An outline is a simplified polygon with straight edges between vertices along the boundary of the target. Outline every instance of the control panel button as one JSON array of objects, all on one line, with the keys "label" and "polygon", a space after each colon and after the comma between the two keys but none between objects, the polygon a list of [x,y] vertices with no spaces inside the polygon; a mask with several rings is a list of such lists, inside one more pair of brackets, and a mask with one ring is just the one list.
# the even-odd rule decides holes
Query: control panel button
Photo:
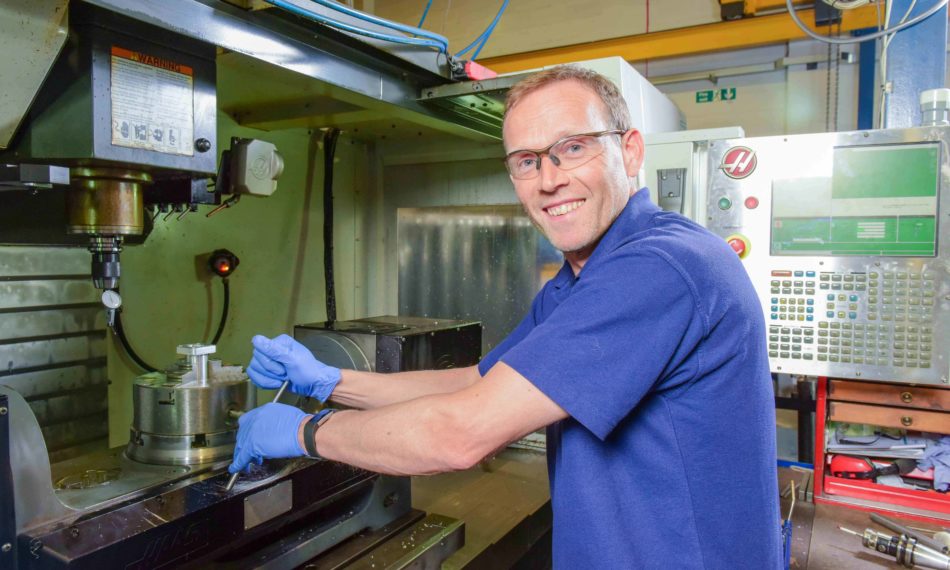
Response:
[{"label": "control panel button", "polygon": [[[751,248],[749,241],[743,236],[736,234],[734,234],[727,237],[726,241],[736,254],[742,259],[747,256]],[[792,283],[788,282],[788,286],[782,283],[783,287],[790,287]],[[773,281],[773,287],[776,286]],[[782,293],[785,294],[791,294],[789,293]]]},{"label": "control panel button", "polygon": [[726,210],[730,209],[732,205],[732,201],[727,197],[721,197],[718,201],[717,206],[722,210]]},{"label": "control panel button", "polygon": [[758,197],[750,196],[745,199],[744,204],[746,208],[750,209],[754,209],[758,207],[759,203]]}]

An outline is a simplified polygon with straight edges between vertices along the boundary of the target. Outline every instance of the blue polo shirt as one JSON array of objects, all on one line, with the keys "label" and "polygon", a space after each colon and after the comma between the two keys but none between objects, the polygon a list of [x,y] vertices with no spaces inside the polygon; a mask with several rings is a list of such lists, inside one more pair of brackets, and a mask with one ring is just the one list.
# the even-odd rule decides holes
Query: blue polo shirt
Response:
[{"label": "blue polo shirt", "polygon": [[555,568],[776,569],[782,566],[776,466],[774,401],[767,357],[765,324],[755,291],[737,256],[724,241],[683,216],[658,209],[644,188],[632,197],[602,239],[576,279],[567,263],[534,299],[531,310],[519,326],[478,365],[482,376],[499,360],[512,367],[563,408],[570,417],[548,427],[548,461],[554,519],[553,552]]}]

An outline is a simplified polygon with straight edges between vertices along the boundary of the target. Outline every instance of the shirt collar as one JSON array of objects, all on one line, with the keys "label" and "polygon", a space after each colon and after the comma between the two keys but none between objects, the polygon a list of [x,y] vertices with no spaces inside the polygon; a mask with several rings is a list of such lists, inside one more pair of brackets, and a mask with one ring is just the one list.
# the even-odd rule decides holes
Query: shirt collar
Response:
[{"label": "shirt collar", "polygon": [[[650,199],[648,188],[642,188],[630,197],[624,208],[605,233],[578,276],[583,275],[585,269],[594,261],[611,251],[622,242],[627,240],[631,234],[644,228],[649,224],[651,219],[659,209]],[[555,289],[561,289],[567,286],[572,286],[576,280],[572,268],[566,260],[551,282]]]}]

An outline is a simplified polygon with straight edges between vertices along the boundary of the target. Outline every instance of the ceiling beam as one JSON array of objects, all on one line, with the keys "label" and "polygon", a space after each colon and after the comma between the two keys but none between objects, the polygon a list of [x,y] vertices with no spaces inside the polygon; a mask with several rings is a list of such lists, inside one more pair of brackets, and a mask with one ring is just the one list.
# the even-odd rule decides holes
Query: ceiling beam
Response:
[{"label": "ceiling beam", "polygon": [[[798,28],[787,13],[780,13],[624,37],[482,59],[479,63],[499,73],[517,72],[559,64],[615,56],[620,56],[629,61],[634,61],[692,55],[716,51],[733,50],[787,42],[807,38],[806,34]],[[877,27],[877,13],[873,5],[843,12],[840,30],[843,35],[853,30]],[[810,23],[814,21],[814,9],[798,10],[799,17],[819,33],[828,34],[827,27],[816,28]]]}]

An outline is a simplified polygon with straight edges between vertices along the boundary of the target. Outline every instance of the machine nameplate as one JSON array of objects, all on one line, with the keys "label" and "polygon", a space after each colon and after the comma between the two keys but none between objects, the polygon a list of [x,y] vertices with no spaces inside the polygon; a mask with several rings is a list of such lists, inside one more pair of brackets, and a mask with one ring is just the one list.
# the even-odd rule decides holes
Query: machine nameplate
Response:
[{"label": "machine nameplate", "polygon": [[291,510],[293,503],[293,491],[292,480],[287,480],[245,498],[244,503],[244,529],[248,530]]}]

